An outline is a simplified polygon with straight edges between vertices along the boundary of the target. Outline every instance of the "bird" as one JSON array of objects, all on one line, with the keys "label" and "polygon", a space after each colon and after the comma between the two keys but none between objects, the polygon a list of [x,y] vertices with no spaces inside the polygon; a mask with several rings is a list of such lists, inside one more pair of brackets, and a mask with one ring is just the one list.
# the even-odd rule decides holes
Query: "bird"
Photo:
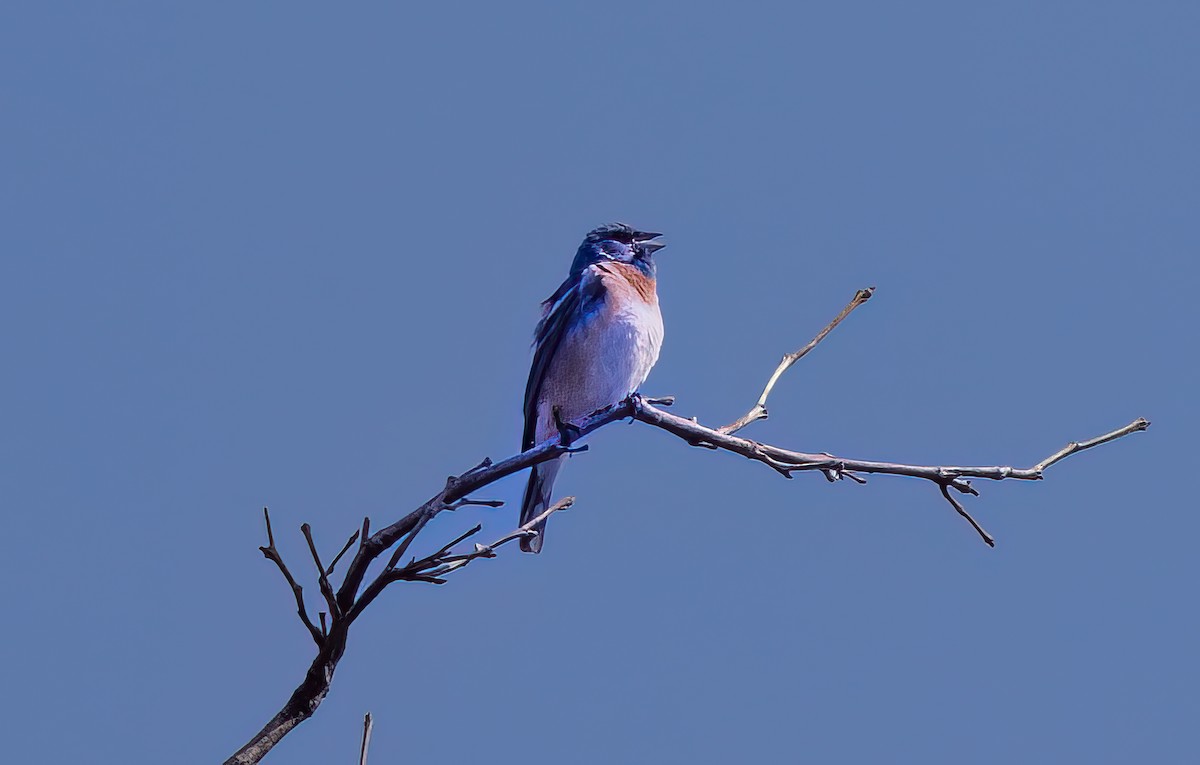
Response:
[{"label": "bird", "polygon": [[[622,222],[597,227],[585,235],[565,280],[542,304],[542,316],[534,332],[533,359],[525,392],[522,452],[560,433],[564,424],[626,399],[640,388],[659,356],[663,338],[663,324],[657,297],[655,253],[667,245],[655,240],[663,234],[637,230]],[[522,528],[549,508],[554,481],[565,459],[564,455],[532,467],[522,500],[520,519]],[[531,528],[537,534],[520,538],[521,550],[538,554],[543,547],[545,520]]]}]

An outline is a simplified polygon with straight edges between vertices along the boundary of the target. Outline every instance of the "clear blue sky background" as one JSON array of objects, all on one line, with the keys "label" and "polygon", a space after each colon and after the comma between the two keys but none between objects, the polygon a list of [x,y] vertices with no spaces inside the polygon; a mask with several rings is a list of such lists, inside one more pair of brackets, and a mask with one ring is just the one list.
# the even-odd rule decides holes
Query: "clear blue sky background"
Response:
[{"label": "clear blue sky background", "polygon": [[[280,547],[306,583],[312,576],[298,524],[309,521],[327,555],[369,514],[378,527],[428,498],[449,474],[516,451],[536,304],[557,286],[584,231],[615,218],[668,233],[659,279],[668,337],[646,391],[677,395],[679,411],[717,425],[747,409],[781,354],[807,341],[860,286],[878,285],[877,297],[783,380],[754,436],[809,450],[909,461],[1030,465],[1064,444],[1148,416],[1152,430],[1056,466],[1043,484],[987,484],[970,506],[1000,542],[989,551],[928,484],[880,477],[861,487],[803,475],[790,482],[739,458],[693,449],[650,427],[610,426],[564,472],[560,490],[579,496],[578,508],[552,522],[545,553],[478,563],[444,587],[395,586],[360,621],[326,704],[271,755],[271,763],[352,762],[364,711],[376,715],[373,763],[487,757],[492,763],[737,762],[1182,762],[1194,753],[1198,714],[1196,502],[1189,478],[1196,428],[1200,178],[1200,13],[1194,3],[785,3],[401,4],[28,4],[0,11],[0,361],[0,579],[5,585],[3,743],[7,762],[213,763],[230,754],[284,702],[313,653],[279,573],[260,556],[262,505],[273,508]],[[436,545],[481,519],[496,536],[515,525],[513,506],[439,518],[425,540]],[[523,479],[512,477],[490,495],[515,502]]]}]

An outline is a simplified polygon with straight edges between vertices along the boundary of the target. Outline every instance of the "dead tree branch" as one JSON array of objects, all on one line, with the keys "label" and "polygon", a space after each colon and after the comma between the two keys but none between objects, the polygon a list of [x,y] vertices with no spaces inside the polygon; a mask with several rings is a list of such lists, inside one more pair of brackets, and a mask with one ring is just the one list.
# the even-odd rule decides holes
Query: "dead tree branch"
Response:
[{"label": "dead tree branch", "polygon": [[768,381],[755,405],[744,415],[732,423],[718,429],[722,433],[733,434],[755,421],[768,417],[766,402],[775,385],[784,372],[813,349],[856,308],[868,301],[875,291],[874,287],[858,290],[852,299],[834,319],[805,346],[791,353],[785,354]]},{"label": "dead tree branch", "polygon": [[364,728],[361,742],[360,753],[360,758],[359,765],[367,765],[368,750],[370,744],[370,740],[373,728],[373,721],[372,716],[368,711],[364,718]]},{"label": "dead tree branch", "polygon": [[275,545],[268,507],[264,509],[264,517],[268,538],[268,546],[258,548],[266,558],[274,562],[290,587],[296,600],[298,616],[312,637],[318,647],[322,646],[323,638],[322,634],[313,623],[308,615],[303,597],[302,586],[298,584],[282,559]]},{"label": "dead tree branch", "polygon": [[[801,452],[736,436],[747,425],[766,416],[766,400],[783,373],[824,339],[847,316],[871,297],[873,289],[862,290],[809,344],[783,357],[753,408],[735,422],[718,429],[663,411],[674,399],[633,396],[572,423],[562,423],[557,436],[497,463],[488,458],[458,476],[451,476],[433,497],[395,522],[372,534],[367,517],[327,568],[323,566],[308,523],[301,527],[317,570],[318,586],[327,606],[329,620],[319,630],[309,617],[301,589],[276,549],[269,514],[264,510],[269,544],[259,550],[278,567],[295,596],[298,615],[319,649],[303,680],[279,712],[226,764],[245,765],[259,762],[281,738],[314,713],[327,694],[335,670],[344,653],[350,627],[362,612],[391,584],[398,581],[443,584],[446,576],[478,559],[496,557],[496,550],[516,539],[537,534],[533,529],[550,515],[571,506],[575,499],[565,497],[534,519],[488,545],[474,544],[471,550],[454,551],[483,529],[478,525],[426,556],[402,562],[417,537],[438,514],[467,506],[499,507],[501,501],[472,499],[470,495],[507,476],[568,453],[584,452],[588,446],[571,446],[574,441],[603,426],[626,418],[672,433],[689,445],[729,452],[762,463],[790,480],[796,472],[818,472],[831,482],[845,479],[864,484],[863,474],[895,475],[930,481],[990,547],[996,543],[952,493],[979,495],[970,479],[1041,481],[1045,470],[1068,456],[1148,428],[1149,422],[1143,418],[1098,437],[1070,444],[1031,467],[917,465],[841,457],[825,453]],[[337,564],[357,540],[359,544],[336,590],[329,580]],[[391,549],[387,562],[364,587],[370,567]],[[369,723],[362,742],[364,759],[369,733]]]}]

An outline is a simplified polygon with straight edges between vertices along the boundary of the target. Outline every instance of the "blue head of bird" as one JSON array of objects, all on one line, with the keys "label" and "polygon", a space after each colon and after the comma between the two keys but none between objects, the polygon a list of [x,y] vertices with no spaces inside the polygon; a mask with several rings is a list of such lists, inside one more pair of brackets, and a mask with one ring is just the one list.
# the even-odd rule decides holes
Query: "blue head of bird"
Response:
[{"label": "blue head of bird", "polygon": [[655,277],[656,268],[653,256],[656,251],[665,247],[665,243],[650,241],[662,235],[660,233],[639,231],[626,224],[614,223],[599,227],[589,232],[585,237],[578,250],[571,268],[571,275],[576,277],[590,265],[607,260],[633,264],[649,277]]}]

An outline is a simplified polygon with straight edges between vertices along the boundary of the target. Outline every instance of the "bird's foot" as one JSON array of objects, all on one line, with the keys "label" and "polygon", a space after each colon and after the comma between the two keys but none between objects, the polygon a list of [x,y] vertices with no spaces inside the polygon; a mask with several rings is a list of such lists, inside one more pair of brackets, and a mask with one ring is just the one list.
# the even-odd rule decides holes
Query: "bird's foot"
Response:
[{"label": "bird's foot", "polygon": [[562,419],[560,407],[555,406],[551,409],[556,428],[558,431],[561,445],[565,447],[569,447],[575,439],[579,437],[582,433],[581,429],[577,426]]}]

